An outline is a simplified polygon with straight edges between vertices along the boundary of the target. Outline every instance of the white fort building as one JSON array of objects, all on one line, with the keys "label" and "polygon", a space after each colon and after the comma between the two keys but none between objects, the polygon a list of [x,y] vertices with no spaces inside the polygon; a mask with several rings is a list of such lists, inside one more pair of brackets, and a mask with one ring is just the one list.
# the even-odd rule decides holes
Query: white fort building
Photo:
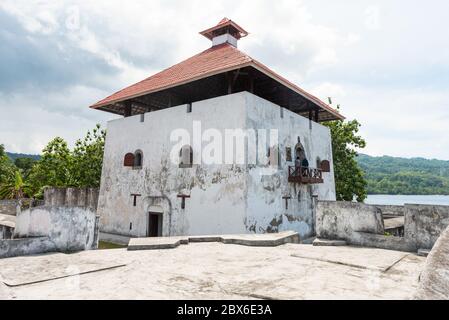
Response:
[{"label": "white fort building", "polygon": [[212,234],[260,233],[294,230],[304,239],[314,233],[314,213],[316,200],[335,200],[335,188],[330,131],[320,122],[343,119],[343,116],[323,102],[237,49],[237,41],[248,34],[245,30],[229,19],[223,19],[218,25],[200,33],[212,41],[212,47],[188,59],[108,97],[94,104],[92,108],[125,116],[108,122],[98,210],[102,232],[121,235],[143,237]]}]

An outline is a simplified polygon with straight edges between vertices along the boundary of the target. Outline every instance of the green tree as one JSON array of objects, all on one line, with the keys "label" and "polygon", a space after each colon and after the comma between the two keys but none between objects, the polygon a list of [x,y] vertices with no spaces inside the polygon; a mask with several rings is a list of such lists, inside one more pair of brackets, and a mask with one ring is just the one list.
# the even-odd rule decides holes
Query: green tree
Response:
[{"label": "green tree", "polygon": [[42,158],[34,165],[30,173],[29,178],[31,183],[36,190],[38,190],[46,186],[63,187],[73,186],[71,170],[72,162],[72,155],[64,139],[57,137],[48,143],[48,145],[43,150]]},{"label": "green tree", "polygon": [[88,131],[85,137],[77,141],[73,150],[70,150],[66,142],[62,138],[58,137],[49,142],[43,152],[41,159],[33,166],[29,175],[29,180],[34,189],[37,190],[36,197],[41,197],[44,188],[48,186],[59,187],[99,187],[100,183],[103,158],[104,146],[106,132],[102,129],[100,125],[97,125],[92,131]]},{"label": "green tree", "polygon": [[14,160],[14,165],[19,169],[20,169],[22,175],[26,180],[30,173],[32,168],[37,161],[36,159],[25,157],[21,157]]},{"label": "green tree", "polygon": [[9,158],[6,154],[4,147],[1,143],[0,146],[0,185],[3,185],[2,184],[10,181],[12,176],[13,176],[15,169],[13,164]]},{"label": "green tree", "polygon": [[31,196],[33,192],[29,184],[25,183],[24,182],[21,175],[19,171],[14,171],[14,179],[8,183],[3,183],[0,187],[0,199],[20,199]]},{"label": "green tree", "polygon": [[357,160],[360,166],[365,173],[368,184],[368,193],[373,194],[413,194],[436,195],[434,194],[449,195],[449,161],[438,160],[434,159],[413,158],[409,159],[392,157],[388,156],[376,157],[360,154]]},{"label": "green tree", "polygon": [[332,140],[333,157],[336,185],[337,200],[342,201],[352,201],[355,197],[358,202],[362,202],[366,199],[367,193],[367,183],[363,173],[356,160],[358,154],[355,148],[360,149],[366,147],[366,142],[362,137],[358,135],[360,124],[357,120],[350,121],[331,121],[324,124],[330,128]]},{"label": "green tree", "polygon": [[78,140],[73,151],[73,161],[72,170],[73,178],[77,187],[99,187],[100,183],[102,167],[106,131],[101,129],[100,125],[98,123],[91,133],[89,130],[83,140]]}]

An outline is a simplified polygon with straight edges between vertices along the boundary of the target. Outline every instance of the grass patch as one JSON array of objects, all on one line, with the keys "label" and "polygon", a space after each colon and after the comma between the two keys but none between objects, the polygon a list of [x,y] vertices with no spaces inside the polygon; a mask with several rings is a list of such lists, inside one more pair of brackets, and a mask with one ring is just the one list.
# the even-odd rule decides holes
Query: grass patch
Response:
[{"label": "grass patch", "polygon": [[114,249],[125,248],[128,246],[124,245],[121,245],[109,242],[103,241],[99,241],[98,249],[102,250],[103,249]]}]

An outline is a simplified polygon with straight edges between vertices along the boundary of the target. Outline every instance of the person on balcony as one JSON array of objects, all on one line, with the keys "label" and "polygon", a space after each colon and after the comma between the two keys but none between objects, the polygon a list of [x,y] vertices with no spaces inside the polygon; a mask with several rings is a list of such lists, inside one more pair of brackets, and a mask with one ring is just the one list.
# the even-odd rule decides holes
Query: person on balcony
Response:
[{"label": "person on balcony", "polygon": [[295,160],[295,170],[294,175],[299,175],[301,165],[301,161],[299,156],[297,156]]},{"label": "person on balcony", "polygon": [[305,177],[309,176],[309,163],[307,159],[305,157],[301,162],[301,173],[303,177]]},{"label": "person on balcony", "polygon": [[308,168],[309,167],[309,163],[307,159],[305,158],[304,158],[301,163],[301,166],[305,168]]}]

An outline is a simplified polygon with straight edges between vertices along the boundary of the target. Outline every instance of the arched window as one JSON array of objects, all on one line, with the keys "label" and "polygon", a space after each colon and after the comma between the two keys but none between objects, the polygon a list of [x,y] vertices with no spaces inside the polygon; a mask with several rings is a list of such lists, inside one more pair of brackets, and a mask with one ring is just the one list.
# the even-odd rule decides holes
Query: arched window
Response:
[{"label": "arched window", "polygon": [[321,167],[321,161],[320,157],[317,157],[316,162],[316,168],[320,169]]},{"label": "arched window", "polygon": [[127,167],[132,167],[134,166],[134,162],[135,158],[133,153],[127,153],[124,158],[124,166]]},{"label": "arched window", "polygon": [[301,142],[298,142],[295,147],[295,161],[299,156],[299,160],[302,161],[307,158],[306,157],[305,150]]},{"label": "arched window", "polygon": [[181,149],[179,155],[180,158],[179,165],[180,168],[187,168],[192,167],[193,161],[193,150],[191,146],[189,145],[184,145]]},{"label": "arched window", "polygon": [[322,160],[321,163],[320,167],[323,172],[330,172],[330,162],[327,160]]},{"label": "arched window", "polygon": [[136,168],[140,168],[142,167],[143,159],[143,154],[141,150],[136,150],[134,154],[134,162],[133,166]]}]

